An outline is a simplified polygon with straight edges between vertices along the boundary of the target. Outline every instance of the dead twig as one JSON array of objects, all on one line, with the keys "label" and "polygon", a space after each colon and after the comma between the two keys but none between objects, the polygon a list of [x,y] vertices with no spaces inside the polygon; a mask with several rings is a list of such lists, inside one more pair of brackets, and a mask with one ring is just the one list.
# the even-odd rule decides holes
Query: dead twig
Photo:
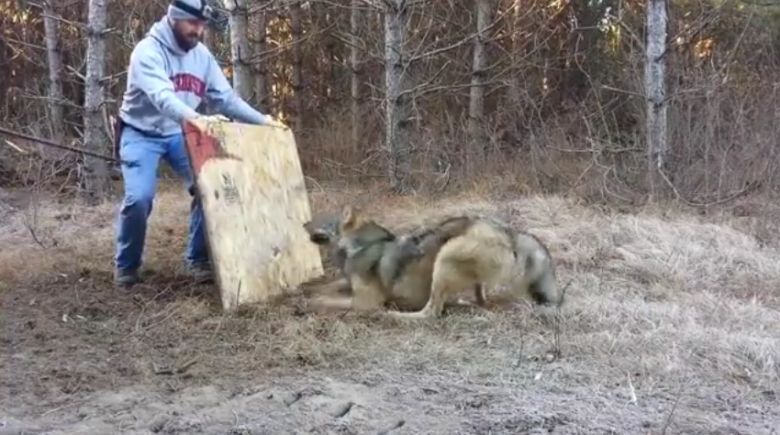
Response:
[{"label": "dead twig", "polygon": [[35,230],[32,226],[25,223],[25,226],[30,234],[35,243],[43,249],[48,249],[48,247],[44,245],[42,241],[38,238]]},{"label": "dead twig", "polygon": [[559,359],[562,355],[561,346],[561,325],[563,322],[563,317],[561,311],[561,307],[563,303],[567,289],[573,281],[573,277],[563,288],[561,292],[561,296],[556,306],[553,329],[554,329],[554,348],[553,350],[555,359]]},{"label": "dead twig", "polygon": [[727,196],[727,197],[717,200],[709,202],[697,202],[689,200],[682,195],[664,171],[659,169],[658,171],[662,178],[672,191],[676,198],[680,201],[691,207],[704,208],[720,205],[730,202],[744,195],[756,190],[760,187],[760,183],[754,182],[749,183],[742,189]]},{"label": "dead twig", "polygon": [[350,401],[335,409],[337,410],[333,413],[333,418],[340,418],[344,416],[348,413],[349,413],[353,406],[354,406],[354,402]]},{"label": "dead twig", "polygon": [[176,372],[177,374],[181,374],[185,373],[193,366],[198,362],[199,358],[197,357],[193,357],[193,358],[187,361],[180,365],[176,368]]},{"label": "dead twig", "polygon": [[56,142],[22,133],[16,132],[12,130],[0,127],[0,133],[28,140],[48,146],[82,154],[102,159],[104,160],[116,162],[131,166],[137,164],[123,160],[118,160],[113,157],[91,152],[84,149],[63,145]]},{"label": "dead twig", "polygon": [[636,395],[636,391],[633,385],[631,378],[631,374],[627,372],[627,378],[630,396],[630,402],[635,405],[637,404],[638,400]]},{"label": "dead twig", "polygon": [[284,400],[284,404],[289,407],[301,399],[303,396],[301,392],[294,392],[293,394],[288,397]]},{"label": "dead twig", "polygon": [[378,432],[378,435],[385,435],[389,434],[392,430],[398,429],[404,426],[405,424],[405,420],[399,420],[395,422],[391,426],[386,429],[382,430]]},{"label": "dead twig", "polygon": [[684,384],[681,384],[677,395],[674,403],[666,420],[661,432],[662,435],[666,434],[667,430],[671,424],[674,413],[678,405],[682,395],[682,391]]}]

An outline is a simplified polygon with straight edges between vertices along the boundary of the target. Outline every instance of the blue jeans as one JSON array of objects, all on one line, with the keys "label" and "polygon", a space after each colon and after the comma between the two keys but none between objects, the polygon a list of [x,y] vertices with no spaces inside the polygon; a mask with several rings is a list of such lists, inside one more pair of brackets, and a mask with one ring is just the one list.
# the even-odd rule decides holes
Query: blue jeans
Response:
[{"label": "blue jeans", "polygon": [[[164,137],[150,137],[126,125],[122,131],[120,146],[120,159],[134,163],[130,166],[123,164],[124,196],[118,216],[115,263],[117,268],[123,270],[136,270],[141,266],[148,218],[151,213],[157,184],[157,173],[160,157],[164,158],[178,175],[184,179],[188,188],[192,186],[193,179],[182,133]],[[189,266],[208,263],[208,249],[205,237],[205,229],[201,205],[196,196],[193,197],[190,209],[188,242],[186,250],[186,261]]]}]

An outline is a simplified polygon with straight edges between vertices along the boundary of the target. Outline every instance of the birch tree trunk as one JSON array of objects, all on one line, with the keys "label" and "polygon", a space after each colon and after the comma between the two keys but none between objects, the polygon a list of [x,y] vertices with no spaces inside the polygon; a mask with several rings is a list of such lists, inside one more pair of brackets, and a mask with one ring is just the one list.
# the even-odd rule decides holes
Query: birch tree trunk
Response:
[{"label": "birch tree trunk", "polygon": [[62,75],[63,65],[59,41],[60,36],[58,16],[53,5],[53,0],[46,0],[43,4],[45,42],[47,54],[48,74],[49,81],[48,86],[48,99],[49,119],[51,127],[52,137],[57,143],[62,143],[64,136],[64,110],[63,103],[64,97],[62,85]]},{"label": "birch tree trunk", "polygon": [[253,85],[251,75],[251,69],[247,61],[251,53],[248,38],[248,14],[246,0],[224,0],[224,4],[229,13],[229,20],[231,44],[231,58],[233,70],[233,87],[240,97],[247,100],[251,97]]},{"label": "birch tree trunk", "polygon": [[298,0],[294,0],[290,7],[290,17],[291,31],[293,39],[292,53],[293,59],[293,75],[292,79],[293,95],[293,108],[294,116],[293,121],[295,130],[301,133],[304,123],[304,94],[302,48],[301,50],[302,38],[301,9]]},{"label": "birch tree trunk", "polygon": [[407,0],[386,0],[385,21],[385,61],[386,111],[385,115],[386,129],[386,148],[390,154],[389,175],[395,192],[406,193],[410,188],[408,179],[411,172],[410,137],[410,100],[411,96],[407,91],[406,67],[409,61],[404,57],[406,31],[409,18]]},{"label": "birch tree trunk", "polygon": [[491,0],[476,0],[477,14],[477,32],[474,39],[470,94],[468,129],[471,141],[471,146],[467,153],[469,165],[478,160],[482,161],[487,148],[487,140],[484,127],[484,110],[485,78],[487,59],[485,49],[487,38],[486,30],[489,24],[491,9]]},{"label": "birch tree trunk", "polygon": [[256,26],[258,34],[258,39],[255,45],[255,99],[264,113],[271,113],[268,80],[268,68],[264,59],[261,57],[267,49],[267,20],[265,12],[259,12],[256,16]]},{"label": "birch tree trunk", "polygon": [[645,88],[647,109],[646,130],[646,135],[648,158],[648,173],[651,195],[655,195],[665,162],[668,151],[667,132],[667,108],[665,86],[665,63],[667,28],[667,0],[647,0],[647,37],[645,75]]},{"label": "birch tree trunk", "polygon": [[362,0],[351,0],[350,23],[350,54],[349,58],[350,68],[350,91],[351,113],[351,139],[353,150],[357,152],[360,142],[360,96],[359,92],[360,78],[360,71],[358,45],[359,19],[359,8]]},{"label": "birch tree trunk", "polygon": [[[110,154],[110,142],[105,133],[102,114],[102,106],[104,102],[104,93],[102,81],[105,75],[105,43],[107,12],[107,0],[90,0],[88,8],[86,68],[84,131],[84,145],[87,150],[101,154]],[[110,190],[107,161],[84,155],[85,163],[81,176],[83,183],[83,196],[90,203],[95,204],[107,198]]]}]

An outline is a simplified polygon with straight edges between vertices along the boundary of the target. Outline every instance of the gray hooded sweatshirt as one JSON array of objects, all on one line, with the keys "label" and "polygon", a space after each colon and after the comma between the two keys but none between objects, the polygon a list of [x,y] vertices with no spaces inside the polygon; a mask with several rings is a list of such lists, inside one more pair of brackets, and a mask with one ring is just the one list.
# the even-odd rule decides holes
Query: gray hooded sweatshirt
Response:
[{"label": "gray hooded sweatshirt", "polygon": [[127,77],[127,85],[119,115],[125,124],[150,134],[164,136],[181,133],[181,124],[184,118],[197,115],[195,110],[204,98],[219,112],[238,121],[253,124],[265,124],[269,117],[252,108],[235,93],[209,49],[201,43],[186,53],[178,46],[167,18],[163,18],[154,24],[146,36],[136,46],[131,54]]}]

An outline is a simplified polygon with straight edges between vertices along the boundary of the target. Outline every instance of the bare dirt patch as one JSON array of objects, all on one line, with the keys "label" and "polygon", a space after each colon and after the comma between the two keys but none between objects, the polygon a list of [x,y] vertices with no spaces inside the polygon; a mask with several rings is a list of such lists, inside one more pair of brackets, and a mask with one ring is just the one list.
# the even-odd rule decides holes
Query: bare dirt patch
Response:
[{"label": "bare dirt patch", "polygon": [[[561,283],[572,281],[558,324],[554,313],[524,306],[490,310],[453,310],[439,321],[409,324],[356,315],[309,313],[301,296],[224,316],[213,287],[192,285],[182,269],[188,199],[178,185],[160,192],[147,238],[146,283],[129,293],[111,285],[114,204],[90,209],[50,202],[36,209],[29,202],[6,212],[0,231],[0,305],[3,334],[0,352],[0,433],[222,433],[226,434],[327,433],[721,433],[772,434],[780,427],[780,253],[775,242],[752,235],[734,218],[707,219],[675,210],[640,211],[630,214],[603,211],[557,197],[525,197],[504,202],[484,200],[472,194],[434,202],[418,198],[386,198],[369,206],[392,227],[405,228],[440,214],[464,209],[493,213],[541,237],[556,258]],[[314,210],[335,209],[355,197],[352,191],[314,190]]]}]

